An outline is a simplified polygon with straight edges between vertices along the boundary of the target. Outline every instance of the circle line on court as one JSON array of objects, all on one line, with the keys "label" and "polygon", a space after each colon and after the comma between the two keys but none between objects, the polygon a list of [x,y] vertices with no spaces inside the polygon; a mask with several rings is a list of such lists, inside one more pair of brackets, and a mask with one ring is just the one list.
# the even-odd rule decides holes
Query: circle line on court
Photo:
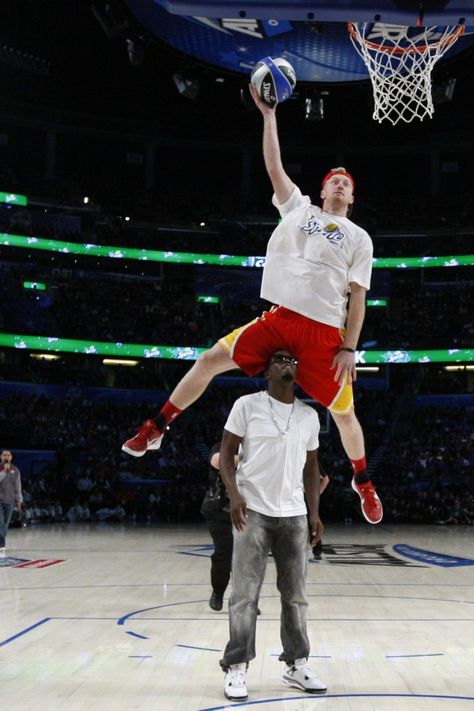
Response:
[{"label": "circle line on court", "polygon": [[222,705],[198,709],[198,711],[222,711],[223,709],[252,706],[264,704],[293,701],[315,701],[316,698],[322,701],[327,699],[344,698],[350,699],[363,698],[369,699],[374,698],[404,698],[433,699],[463,701],[474,701],[474,696],[459,696],[447,695],[423,694],[369,693],[363,694],[359,692],[354,694],[327,694],[315,696],[310,695],[287,697],[280,697],[272,699],[263,699]]}]

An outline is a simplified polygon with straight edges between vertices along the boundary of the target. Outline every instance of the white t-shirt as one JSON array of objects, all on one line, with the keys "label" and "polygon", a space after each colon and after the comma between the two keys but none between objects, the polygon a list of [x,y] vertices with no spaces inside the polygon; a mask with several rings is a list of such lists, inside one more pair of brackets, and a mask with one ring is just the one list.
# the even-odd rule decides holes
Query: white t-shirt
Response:
[{"label": "white t-shirt", "polygon": [[[295,399],[292,419],[287,433],[282,437],[273,420],[266,392],[262,391],[241,397],[235,402],[225,425],[226,430],[242,438],[240,459],[236,474],[236,480],[239,491],[246,500],[248,508],[264,515],[276,517],[286,517],[306,514],[306,507],[304,499],[303,470],[308,452],[317,449],[319,444],[319,419],[316,411],[299,400]],[[285,432],[293,406],[271,398],[274,414],[281,432]]]},{"label": "white t-shirt", "polygon": [[346,218],[330,214],[311,204],[309,196],[304,196],[296,186],[286,203],[279,205],[273,195],[273,202],[282,216],[282,221],[275,229],[268,243],[261,289],[261,297],[275,304],[285,307],[312,319],[339,328],[344,327],[347,314],[347,300],[350,282],[355,282],[366,289],[370,289],[373,251],[372,241],[367,232]]}]

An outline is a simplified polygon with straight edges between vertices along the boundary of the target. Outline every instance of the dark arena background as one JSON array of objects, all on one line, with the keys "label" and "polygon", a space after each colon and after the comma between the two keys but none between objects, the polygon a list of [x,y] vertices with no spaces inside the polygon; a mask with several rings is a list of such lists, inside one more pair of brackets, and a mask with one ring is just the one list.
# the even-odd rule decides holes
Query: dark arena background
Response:
[{"label": "dark arena background", "polygon": [[[262,592],[256,662],[249,669],[249,705],[297,711],[322,705],[329,711],[402,711],[473,710],[474,427],[474,137],[474,5],[462,1],[426,3],[381,2],[159,2],[155,0],[3,0],[0,33],[0,448],[11,450],[22,477],[24,505],[11,521],[4,557],[0,557],[0,676],[4,706],[17,710],[149,709],[172,711],[227,708],[218,661],[227,638],[227,601],[221,613],[209,610],[209,558],[213,548],[200,508],[209,481],[208,456],[237,397],[265,387],[265,380],[236,370],[215,378],[202,397],[172,425],[159,450],[135,459],[121,452],[121,444],[144,419],[157,412],[197,357],[225,334],[258,316],[269,304],[259,297],[266,245],[278,219],[261,153],[261,117],[247,92],[251,69],[264,55],[283,56],[294,65],[298,82],[291,98],[277,109],[283,163],[292,180],[318,204],[321,180],[331,166],[346,166],[357,182],[352,219],[373,237],[375,260],[364,325],[357,351],[356,410],[365,432],[369,471],[384,505],[384,523],[370,527],[350,486],[351,470],[337,431],[325,409],[298,393],[317,409],[321,423],[319,457],[331,480],[319,504],[325,528],[322,558],[310,561],[308,576],[309,622],[313,660],[329,685],[325,702],[281,687],[279,679],[279,602],[271,558]],[[432,73],[433,117],[406,122],[373,121],[374,97],[367,70],[346,34],[348,20],[416,26],[465,25],[465,32]]]}]

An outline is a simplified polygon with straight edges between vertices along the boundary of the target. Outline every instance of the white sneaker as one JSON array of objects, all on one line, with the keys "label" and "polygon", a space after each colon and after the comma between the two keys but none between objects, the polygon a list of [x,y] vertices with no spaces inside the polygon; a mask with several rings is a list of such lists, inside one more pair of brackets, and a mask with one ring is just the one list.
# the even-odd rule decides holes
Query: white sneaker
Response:
[{"label": "white sneaker", "polygon": [[5,557],[6,555],[6,549],[5,547],[1,547],[0,550],[0,557]]},{"label": "white sneaker", "polygon": [[247,665],[246,663],[231,665],[226,672],[225,677],[224,690],[225,696],[228,700],[235,701],[242,701],[248,698],[246,683]]},{"label": "white sneaker", "polygon": [[309,693],[325,693],[328,687],[316,677],[307,663],[307,659],[304,658],[295,660],[294,665],[287,665],[282,675],[282,680],[286,685],[297,688]]}]

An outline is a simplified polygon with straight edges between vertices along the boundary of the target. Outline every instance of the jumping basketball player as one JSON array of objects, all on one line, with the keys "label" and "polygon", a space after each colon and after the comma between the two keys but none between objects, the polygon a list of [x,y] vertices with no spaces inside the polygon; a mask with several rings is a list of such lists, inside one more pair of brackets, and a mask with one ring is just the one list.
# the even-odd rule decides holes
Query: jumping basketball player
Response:
[{"label": "jumping basketball player", "polygon": [[262,280],[261,297],[276,305],[256,319],[220,339],[211,349],[203,353],[177,386],[155,420],[146,420],[135,436],[124,443],[122,449],[134,456],[142,456],[147,450],[158,449],[167,426],[185,409],[198,399],[214,376],[235,368],[242,368],[250,377],[262,372],[271,354],[283,347],[295,355],[299,363],[297,381],[304,391],[327,408],[338,428],[344,448],[353,468],[352,487],[360,496],[363,515],[369,523],[378,524],[383,518],[382,504],[367,474],[363,432],[354,411],[352,383],[356,380],[355,353],[365,314],[365,295],[370,286],[373,248],[369,235],[348,219],[354,202],[354,178],[343,168],[333,168],[323,179],[320,193],[322,208],[314,205],[293,183],[284,170],[281,159],[275,109],[265,105],[251,85],[252,96],[263,117],[263,152],[266,169],[274,190],[273,202],[283,218],[269,240]]}]

